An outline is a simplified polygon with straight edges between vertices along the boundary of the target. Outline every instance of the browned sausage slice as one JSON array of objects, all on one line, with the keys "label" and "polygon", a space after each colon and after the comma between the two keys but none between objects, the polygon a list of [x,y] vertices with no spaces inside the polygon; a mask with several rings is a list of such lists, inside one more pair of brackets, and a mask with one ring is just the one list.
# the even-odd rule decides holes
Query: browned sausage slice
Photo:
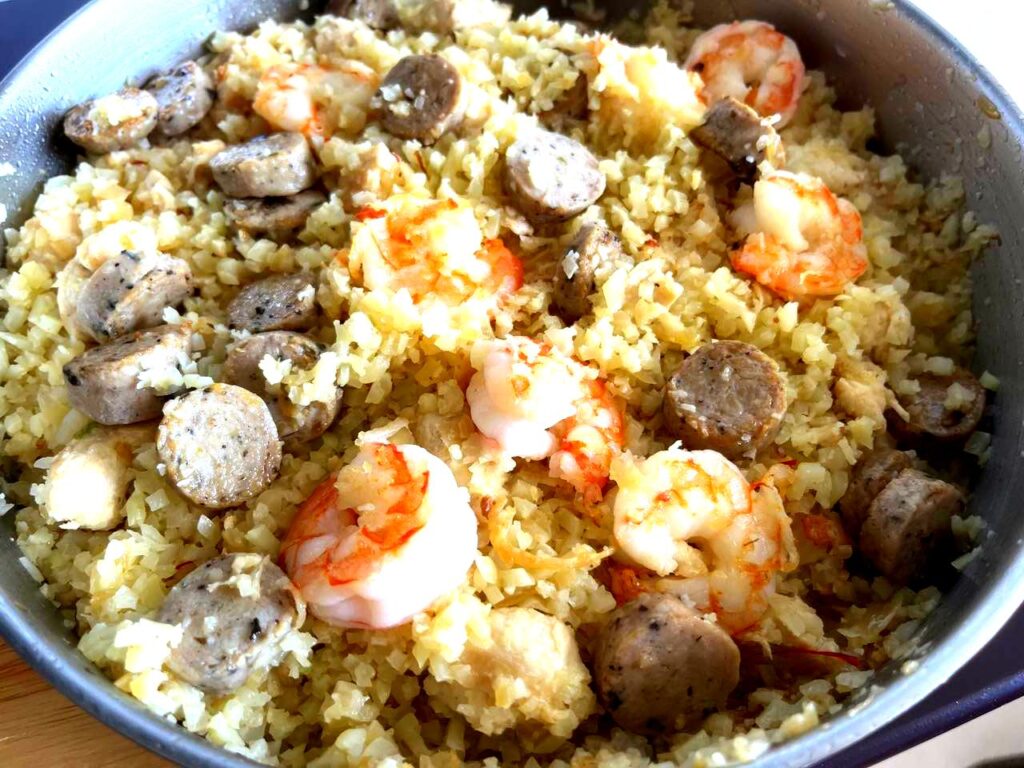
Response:
[{"label": "browned sausage slice", "polygon": [[707,709],[722,707],[738,682],[740,654],[736,645],[726,632],[671,595],[648,593],[614,610],[602,631],[596,648],[594,676],[600,701],[617,723],[626,729],[639,732],[672,732],[698,720]]},{"label": "browned sausage slice", "polygon": [[506,185],[516,207],[532,220],[541,223],[566,220],[581,213],[598,200],[605,190],[605,178],[594,155],[580,143],[563,135],[537,129],[516,140],[506,151]]},{"label": "browned sausage slice", "polygon": [[124,250],[120,255],[103,263],[87,280],[78,296],[77,317],[78,326],[85,329],[95,338],[102,341],[136,330],[161,324],[164,307],[178,307],[193,291],[192,272],[187,262],[160,253],[143,255]]},{"label": "browned sausage slice", "polygon": [[89,152],[95,154],[103,154],[132,147],[150,134],[157,124],[158,103],[150,92],[131,87],[127,87],[113,94],[85,102],[72,108],[64,118],[63,129],[69,139]]},{"label": "browned sausage slice", "polygon": [[191,350],[191,329],[187,326],[165,325],[123,336],[88,350],[65,364],[63,371],[71,404],[95,421],[108,425],[128,424],[155,418],[160,415],[165,400],[152,389],[138,387],[140,371],[175,367],[188,358]]},{"label": "browned sausage slice", "polygon": [[735,341],[720,341],[703,345],[685,360],[667,382],[664,408],[667,427],[681,439],[687,448],[716,450],[730,458],[749,457],[769,444],[777,434],[787,407],[785,389],[777,366],[753,345]]},{"label": "browned sausage slice", "polygon": [[238,553],[219,556],[200,565],[171,589],[156,617],[157,621],[183,627],[182,642],[171,651],[167,666],[184,681],[210,693],[224,694],[240,688],[253,670],[274,666],[283,655],[279,644],[286,635],[302,626],[305,616],[305,602],[280,568],[264,555]]},{"label": "browned sausage slice", "polygon": [[927,576],[942,557],[949,554],[951,546],[951,518],[963,511],[965,503],[964,495],[953,485],[913,469],[905,469],[886,485],[870,505],[859,539],[861,551],[880,571],[896,584],[904,584]]},{"label": "browned sausage slice", "polygon": [[590,297],[596,290],[595,273],[600,266],[614,261],[623,255],[622,243],[604,224],[594,222],[584,225],[569,245],[556,269],[553,290],[552,303],[558,315],[568,322],[575,322],[591,311]]},{"label": "browned sausage slice", "polygon": [[315,285],[313,276],[307,273],[274,276],[260,280],[243,288],[227,307],[229,325],[233,328],[247,330],[253,333],[275,330],[302,330],[310,328],[316,321]]},{"label": "browned sausage slice", "polygon": [[752,181],[756,178],[759,164],[766,160],[779,165],[785,161],[781,142],[775,130],[750,107],[731,97],[720,100],[709,108],[701,125],[691,131],[690,136],[694,143],[722,159],[739,178]]},{"label": "browned sausage slice", "polygon": [[461,76],[453,65],[437,54],[405,56],[385,75],[373,103],[381,112],[381,123],[388,133],[403,139],[414,139],[426,144],[433,143],[444,133],[456,127],[463,117]]},{"label": "browned sausage slice", "polygon": [[986,397],[985,390],[977,379],[965,369],[958,369],[952,374],[947,376],[932,374],[923,375],[918,379],[920,392],[900,399],[910,418],[906,422],[897,414],[889,413],[890,428],[901,439],[910,442],[929,437],[944,442],[964,441],[976,428],[983,415]]},{"label": "browned sausage slice", "polygon": [[171,137],[181,135],[199,123],[213,106],[213,84],[208,74],[194,61],[187,61],[171,70],[157,75],[150,79],[144,87],[154,96],[159,106],[158,119],[158,128],[165,135]]},{"label": "browned sausage slice", "polygon": [[847,532],[853,536],[857,536],[867,515],[871,503],[885,487],[892,480],[902,471],[912,467],[912,460],[907,453],[887,448],[883,448],[872,452],[863,457],[853,471],[848,488],[840,503],[843,522]]},{"label": "browned sausage slice", "polygon": [[373,29],[384,30],[396,28],[400,25],[395,0],[330,0],[325,12],[332,15],[361,21]]},{"label": "browned sausage slice", "polygon": [[314,190],[308,190],[288,197],[253,198],[232,198],[225,200],[224,210],[229,219],[237,228],[251,232],[266,232],[291,230],[303,226],[311,213],[327,200],[322,192]]},{"label": "browned sausage slice", "polygon": [[265,403],[256,395],[238,386],[219,383],[170,401],[165,405],[157,436],[157,449],[168,475],[182,494],[197,504],[215,509],[239,505],[266,489],[278,474],[281,461],[281,445],[273,419]]},{"label": "browned sausage slice", "polygon": [[242,387],[260,396],[267,404],[286,448],[290,450],[302,443],[320,436],[331,426],[338,413],[342,391],[338,389],[335,399],[328,403],[314,402],[304,406],[296,405],[289,400],[286,392],[271,392],[259,364],[268,355],[277,360],[286,360],[292,362],[292,370],[313,368],[320,355],[320,349],[313,340],[301,334],[287,331],[272,331],[251,336],[237,343],[228,353],[223,370],[224,380]]},{"label": "browned sausage slice", "polygon": [[226,195],[239,198],[252,197],[272,197],[293,195],[310,187],[316,180],[313,156],[305,138],[301,133],[289,132],[257,137],[243,144],[231,146],[216,154],[209,162],[214,179]]}]

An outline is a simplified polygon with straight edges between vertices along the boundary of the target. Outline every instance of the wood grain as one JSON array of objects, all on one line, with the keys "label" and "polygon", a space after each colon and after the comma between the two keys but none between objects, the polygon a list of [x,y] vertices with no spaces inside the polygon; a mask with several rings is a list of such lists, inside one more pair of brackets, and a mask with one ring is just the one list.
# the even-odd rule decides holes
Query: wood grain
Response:
[{"label": "wood grain", "polygon": [[172,765],[135,744],[93,718],[60,694],[19,658],[8,645],[0,639],[0,766],[19,768],[168,768]]}]

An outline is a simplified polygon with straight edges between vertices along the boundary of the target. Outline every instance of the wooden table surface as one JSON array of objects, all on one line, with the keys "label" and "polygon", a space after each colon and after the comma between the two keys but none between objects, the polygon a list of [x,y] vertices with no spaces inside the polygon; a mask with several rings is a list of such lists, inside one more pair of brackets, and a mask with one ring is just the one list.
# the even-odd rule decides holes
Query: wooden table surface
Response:
[{"label": "wooden table surface", "polygon": [[0,640],[0,767],[14,768],[169,768],[171,764],[148,752],[101,723],[62,696],[25,663],[7,644]]}]

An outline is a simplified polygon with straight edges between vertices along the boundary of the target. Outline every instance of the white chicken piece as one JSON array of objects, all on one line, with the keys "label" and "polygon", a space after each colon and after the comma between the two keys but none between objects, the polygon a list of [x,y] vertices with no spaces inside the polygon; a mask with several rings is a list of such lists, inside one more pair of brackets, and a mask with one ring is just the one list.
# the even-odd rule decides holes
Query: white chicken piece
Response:
[{"label": "white chicken piece", "polygon": [[542,736],[545,732],[567,739],[579,724],[595,710],[596,700],[590,686],[590,674],[581,659],[574,633],[570,627],[558,619],[531,608],[496,608],[488,614],[489,637],[477,638],[471,634],[458,661],[441,669],[436,669],[426,683],[427,693],[464,716],[472,727],[485,734],[499,734],[514,727],[524,736]]},{"label": "white chicken piece", "polygon": [[50,466],[42,490],[42,509],[52,522],[67,530],[109,530],[119,524],[124,516],[124,503],[128,494],[134,450],[141,445],[154,439],[154,429],[149,425],[112,428],[98,428],[86,435],[71,442],[58,453]]}]

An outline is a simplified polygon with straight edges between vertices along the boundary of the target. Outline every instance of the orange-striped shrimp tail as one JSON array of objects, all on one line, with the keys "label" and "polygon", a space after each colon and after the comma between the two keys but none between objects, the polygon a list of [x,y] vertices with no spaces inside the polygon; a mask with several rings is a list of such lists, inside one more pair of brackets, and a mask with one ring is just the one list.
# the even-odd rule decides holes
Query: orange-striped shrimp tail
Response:
[{"label": "orange-striped shrimp tail", "polygon": [[552,475],[566,480],[582,493],[585,501],[595,504],[601,500],[608,482],[612,461],[622,450],[625,440],[625,427],[621,408],[603,380],[592,380],[586,383],[586,395],[577,406],[577,413],[554,427],[552,431],[559,439],[558,449],[551,459],[550,470]]},{"label": "orange-striped shrimp tail", "polygon": [[489,286],[498,293],[511,293],[522,287],[524,280],[524,268],[521,260],[511,252],[500,238],[485,240],[480,257],[491,266],[492,271]]}]

